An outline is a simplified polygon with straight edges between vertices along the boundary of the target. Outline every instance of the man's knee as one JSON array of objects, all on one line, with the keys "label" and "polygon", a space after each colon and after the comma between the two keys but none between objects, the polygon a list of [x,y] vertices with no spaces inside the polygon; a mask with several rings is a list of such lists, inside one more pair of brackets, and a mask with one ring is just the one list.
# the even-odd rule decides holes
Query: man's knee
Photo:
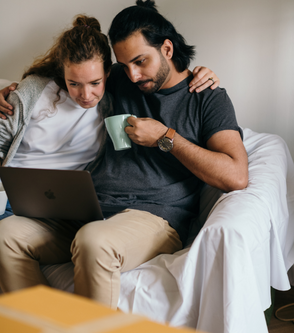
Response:
[{"label": "man's knee", "polygon": [[72,249],[71,247],[72,254],[77,253],[88,255],[94,254],[94,256],[98,256],[100,251],[105,251],[111,247],[112,236],[110,228],[106,225],[99,222],[94,222],[86,224],[78,231],[72,244]]}]

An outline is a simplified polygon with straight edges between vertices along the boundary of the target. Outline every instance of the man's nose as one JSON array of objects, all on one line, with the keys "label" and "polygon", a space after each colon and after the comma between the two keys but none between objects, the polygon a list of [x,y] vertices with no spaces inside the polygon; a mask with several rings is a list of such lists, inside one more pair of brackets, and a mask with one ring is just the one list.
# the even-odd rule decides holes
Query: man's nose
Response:
[{"label": "man's nose", "polygon": [[133,68],[132,67],[128,69],[128,73],[127,73],[130,80],[134,83],[138,82],[141,78],[141,73],[137,70],[139,69]]}]

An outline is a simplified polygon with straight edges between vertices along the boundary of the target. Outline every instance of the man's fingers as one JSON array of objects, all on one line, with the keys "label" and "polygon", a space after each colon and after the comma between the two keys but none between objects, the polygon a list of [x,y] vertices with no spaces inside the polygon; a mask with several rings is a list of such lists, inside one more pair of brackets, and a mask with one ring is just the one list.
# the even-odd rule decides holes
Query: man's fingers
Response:
[{"label": "man's fingers", "polygon": [[12,91],[16,89],[18,85],[18,83],[14,82],[8,87],[10,91]]},{"label": "man's fingers", "polygon": [[127,118],[127,122],[132,126],[134,124],[135,124],[137,117],[135,116],[131,116]]},{"label": "man's fingers", "polygon": [[2,114],[0,114],[0,118],[4,119],[8,119],[7,118],[4,114],[13,115],[13,108],[10,104],[6,102],[6,99],[10,92],[14,90],[17,86],[17,83],[13,83],[8,87],[6,87],[1,90],[0,91],[0,112],[2,112]]},{"label": "man's fingers", "polygon": [[[5,101],[5,99],[0,98],[0,112],[5,113],[3,114],[13,115],[13,113],[12,106]],[[0,114],[0,116],[2,119],[6,119],[6,116]]]},{"label": "man's fingers", "polygon": [[4,114],[0,112],[0,118],[6,120],[4,119],[8,119],[7,118]]}]

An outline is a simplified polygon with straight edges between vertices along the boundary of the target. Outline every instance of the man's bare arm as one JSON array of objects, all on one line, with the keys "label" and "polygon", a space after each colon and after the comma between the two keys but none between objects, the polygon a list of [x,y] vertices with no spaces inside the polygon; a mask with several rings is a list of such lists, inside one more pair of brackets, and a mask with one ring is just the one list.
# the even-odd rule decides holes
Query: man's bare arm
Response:
[{"label": "man's bare arm", "polygon": [[171,151],[172,154],[195,175],[206,183],[212,186],[227,192],[244,189],[247,185],[248,181],[248,160],[246,151],[240,136],[239,132],[232,130],[224,130],[213,135],[207,142],[207,149],[205,149],[193,144],[182,137],[178,134],[175,135],[174,142],[174,147]]},{"label": "man's bare arm", "polygon": [[[170,152],[188,169],[196,176],[211,186],[216,187],[226,192],[243,189],[247,186],[248,180],[248,161],[246,151],[238,131],[230,130],[224,130],[213,135],[207,142],[207,150],[190,142],[177,133],[175,134],[173,148]],[[128,122],[133,126],[129,126],[124,129],[134,143],[141,145],[151,147],[157,147],[157,140],[163,136],[167,131],[167,127],[161,123],[153,119],[147,118],[139,118],[129,117]]]}]

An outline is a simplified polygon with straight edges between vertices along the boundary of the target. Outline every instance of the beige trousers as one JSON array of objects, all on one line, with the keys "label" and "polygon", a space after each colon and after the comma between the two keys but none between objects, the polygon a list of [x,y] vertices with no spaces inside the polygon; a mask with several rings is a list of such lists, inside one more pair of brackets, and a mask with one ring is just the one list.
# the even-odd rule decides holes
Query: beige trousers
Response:
[{"label": "beige trousers", "polygon": [[63,263],[72,260],[75,266],[74,275],[75,293],[95,300],[113,308],[117,307],[120,291],[120,273],[133,269],[161,253],[174,253],[182,248],[182,244],[176,231],[169,226],[168,222],[159,217],[143,211],[128,209],[106,220],[92,222],[84,225],[80,228],[68,222],[60,221],[31,219],[22,217],[12,216],[0,221],[0,287],[4,292],[16,290],[40,284],[49,285],[40,269],[39,265]]}]

